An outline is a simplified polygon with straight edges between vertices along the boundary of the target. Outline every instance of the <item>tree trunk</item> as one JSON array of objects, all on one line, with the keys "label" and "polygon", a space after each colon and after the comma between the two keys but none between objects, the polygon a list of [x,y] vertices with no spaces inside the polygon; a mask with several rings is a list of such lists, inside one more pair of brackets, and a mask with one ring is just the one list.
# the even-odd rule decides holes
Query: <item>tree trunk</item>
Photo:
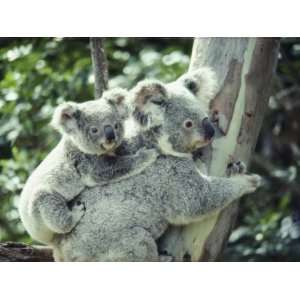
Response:
[{"label": "tree trunk", "polygon": [[[215,139],[210,150],[208,165],[209,175],[224,176],[228,163],[239,160],[248,164],[251,154],[255,146],[257,139],[267,107],[272,77],[276,66],[279,46],[279,39],[275,38],[202,38],[195,40],[191,59],[190,70],[194,70],[203,65],[210,66],[216,71],[219,84],[219,90],[216,97],[211,104],[212,117],[216,121],[221,134],[219,138]],[[170,228],[161,241],[161,248],[165,249],[179,261],[189,260],[196,261],[214,261],[220,256],[234,224],[238,210],[238,201],[223,209],[207,216],[200,222],[187,226],[182,227]]]}]

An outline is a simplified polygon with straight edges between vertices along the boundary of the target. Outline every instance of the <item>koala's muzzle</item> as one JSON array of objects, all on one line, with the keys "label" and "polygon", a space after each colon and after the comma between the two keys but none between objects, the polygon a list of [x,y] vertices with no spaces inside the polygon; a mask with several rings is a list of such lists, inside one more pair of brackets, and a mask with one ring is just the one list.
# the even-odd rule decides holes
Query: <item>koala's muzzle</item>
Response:
[{"label": "koala's muzzle", "polygon": [[214,137],[215,131],[215,130],[212,124],[209,120],[210,119],[206,118],[202,121],[202,126],[204,130],[204,136],[206,140],[210,140]]},{"label": "koala's muzzle", "polygon": [[104,132],[106,140],[110,142],[114,141],[116,138],[114,130],[112,126],[108,125],[104,127]]}]

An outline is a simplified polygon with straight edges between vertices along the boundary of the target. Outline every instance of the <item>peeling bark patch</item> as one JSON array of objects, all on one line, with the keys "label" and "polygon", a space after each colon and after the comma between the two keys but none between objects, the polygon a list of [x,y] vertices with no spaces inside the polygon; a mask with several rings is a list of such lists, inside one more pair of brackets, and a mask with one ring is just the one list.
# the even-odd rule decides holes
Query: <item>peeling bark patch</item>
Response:
[{"label": "peeling bark patch", "polygon": [[212,113],[218,116],[218,125],[220,130],[226,135],[228,131],[229,125],[231,121],[235,104],[239,93],[241,81],[241,77],[242,65],[237,59],[232,59],[229,65],[229,68],[224,81],[223,85],[221,89],[214,100],[212,101],[211,106]]},{"label": "peeling bark patch", "polygon": [[[248,145],[247,156],[250,155],[255,146],[262,120],[262,116],[267,108],[268,98],[270,90],[270,78],[272,78],[276,56],[271,52],[275,50],[277,41],[267,38],[258,38],[256,44],[253,55],[256,59],[252,63],[248,73],[245,78],[245,83],[246,89],[245,93],[246,101],[245,114],[243,117],[242,123],[238,140],[238,145],[245,147]],[[255,116],[255,124],[253,121],[253,116]],[[236,151],[240,151],[238,148]]]}]

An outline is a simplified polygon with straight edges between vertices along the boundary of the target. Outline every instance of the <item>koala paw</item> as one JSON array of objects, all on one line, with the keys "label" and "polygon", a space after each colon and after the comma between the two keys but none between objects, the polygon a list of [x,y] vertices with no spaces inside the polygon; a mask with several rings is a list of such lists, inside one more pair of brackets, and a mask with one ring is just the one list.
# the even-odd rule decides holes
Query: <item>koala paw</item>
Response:
[{"label": "koala paw", "polygon": [[156,160],[159,155],[158,151],[155,149],[151,149],[147,150],[147,151],[150,159],[155,160]]},{"label": "koala paw", "polygon": [[141,149],[137,154],[143,162],[147,162],[151,163],[155,161],[159,155],[158,151],[155,149]]},{"label": "koala paw", "polygon": [[247,185],[246,186],[246,193],[252,193],[256,191],[262,184],[262,179],[259,175],[253,174],[251,175],[244,175],[246,180]]},{"label": "koala paw", "polygon": [[79,202],[76,202],[72,209],[72,213],[74,226],[78,223],[85,213],[85,211],[86,209],[84,204],[78,201]]},{"label": "koala paw", "polygon": [[238,162],[233,162],[229,163],[227,167],[226,174],[229,178],[230,177],[234,175],[241,174],[245,174],[246,172],[246,165],[241,161],[236,161]]}]

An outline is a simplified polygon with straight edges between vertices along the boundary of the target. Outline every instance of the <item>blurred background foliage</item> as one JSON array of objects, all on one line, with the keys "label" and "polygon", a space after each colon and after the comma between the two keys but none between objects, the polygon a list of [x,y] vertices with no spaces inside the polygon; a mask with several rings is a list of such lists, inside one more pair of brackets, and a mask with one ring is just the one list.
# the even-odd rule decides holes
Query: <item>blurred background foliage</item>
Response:
[{"label": "blurred background foliage", "polygon": [[[0,241],[13,241],[32,242],[22,227],[16,208],[21,190],[27,177],[57,142],[59,137],[48,125],[54,107],[63,101],[70,100],[78,102],[93,99],[94,81],[90,59],[89,42],[87,38],[0,38]],[[219,260],[234,261],[300,261],[300,187],[299,183],[300,153],[300,39],[292,38],[282,39],[276,76],[272,85],[272,95],[269,102],[269,108],[251,164],[251,170],[264,175],[266,180],[266,186],[254,195],[242,200],[239,217],[224,254]],[[153,77],[167,81],[173,80],[187,70],[193,41],[189,38],[110,38],[105,40],[105,49],[109,64],[110,87],[119,86],[130,88],[138,81],[147,77]]]}]

